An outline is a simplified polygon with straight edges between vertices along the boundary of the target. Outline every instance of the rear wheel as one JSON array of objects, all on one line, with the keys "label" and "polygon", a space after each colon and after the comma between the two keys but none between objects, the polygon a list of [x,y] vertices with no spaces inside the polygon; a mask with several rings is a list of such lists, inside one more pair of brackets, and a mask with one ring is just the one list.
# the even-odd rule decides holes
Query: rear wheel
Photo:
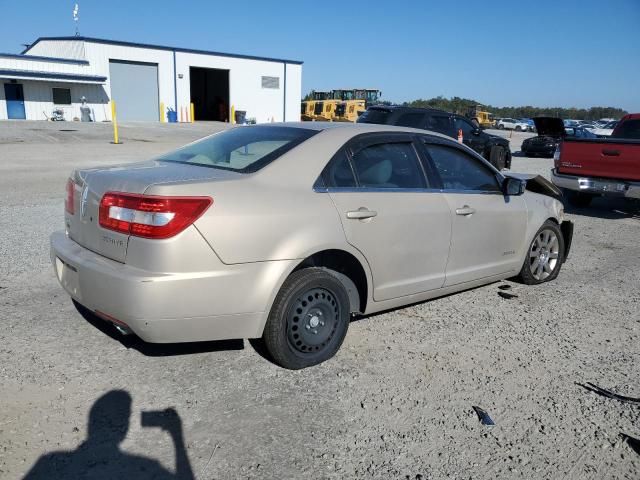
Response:
[{"label": "rear wheel", "polygon": [[518,124],[515,128],[516,131],[521,131],[522,129]]},{"label": "rear wheel", "polygon": [[489,161],[493,165],[499,170],[505,169],[506,165],[506,152],[505,148],[499,145],[496,145],[491,148]]},{"label": "rear wheel", "polygon": [[550,281],[556,278],[560,270],[564,257],[564,239],[561,231],[559,227],[555,222],[548,220],[543,224],[534,237],[527,252],[525,260],[520,272],[519,277],[522,282],[529,285],[534,285]]},{"label": "rear wheel", "polygon": [[307,268],[295,272],[286,279],[275,300],[264,330],[263,338],[266,349],[276,363],[287,369],[299,369],[318,364],[334,356],[341,345],[346,335],[350,319],[348,295],[340,280],[320,268]]},{"label": "rear wheel", "polygon": [[504,129],[504,125],[502,124],[498,124],[497,128],[501,130]]}]

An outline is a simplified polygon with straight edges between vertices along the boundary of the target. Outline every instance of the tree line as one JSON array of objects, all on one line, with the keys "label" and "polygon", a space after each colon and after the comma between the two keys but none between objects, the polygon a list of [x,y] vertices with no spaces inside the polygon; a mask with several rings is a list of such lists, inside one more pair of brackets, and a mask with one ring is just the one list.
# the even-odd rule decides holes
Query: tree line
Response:
[{"label": "tree line", "polygon": [[[532,118],[538,116],[551,116],[566,119],[597,120],[603,118],[613,118],[618,119],[627,114],[628,112],[622,109],[614,107],[592,107],[587,109],[581,108],[546,107],[521,106],[499,107],[488,105],[482,105],[482,110],[490,112],[496,117],[501,118],[509,117],[514,118]],[[403,106],[428,108],[435,108],[455,113],[462,114],[466,113],[469,107],[482,104],[475,100],[458,97],[446,98],[442,96],[438,96],[430,99],[420,99],[409,102],[403,102]],[[389,104],[391,102],[383,102]]]}]

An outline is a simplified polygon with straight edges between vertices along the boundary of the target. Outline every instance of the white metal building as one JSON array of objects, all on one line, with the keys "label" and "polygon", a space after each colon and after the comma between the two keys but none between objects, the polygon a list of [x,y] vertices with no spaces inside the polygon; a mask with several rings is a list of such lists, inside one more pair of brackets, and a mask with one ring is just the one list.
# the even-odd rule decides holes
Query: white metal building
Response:
[{"label": "white metal building", "polygon": [[111,120],[110,99],[116,101],[118,121],[158,121],[168,108],[175,109],[179,122],[182,118],[186,121],[193,103],[195,120],[229,121],[232,106],[238,111],[245,111],[247,118],[255,118],[258,123],[273,121],[298,121],[300,117],[302,62],[298,61],[214,52],[82,37],[44,37],[38,39],[21,54],[0,54],[0,119],[46,120],[54,110],[62,110],[66,121],[81,117],[81,103],[84,98],[94,121]]}]

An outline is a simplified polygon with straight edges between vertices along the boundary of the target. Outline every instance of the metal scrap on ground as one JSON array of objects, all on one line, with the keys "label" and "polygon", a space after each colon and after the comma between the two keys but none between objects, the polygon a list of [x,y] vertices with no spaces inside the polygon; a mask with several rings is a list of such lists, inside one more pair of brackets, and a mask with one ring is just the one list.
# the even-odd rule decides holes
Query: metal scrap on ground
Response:
[{"label": "metal scrap on ground", "polygon": [[587,385],[578,383],[578,385],[592,392],[605,397],[628,403],[640,404],[640,398],[637,398],[620,395],[610,391],[602,388],[588,381],[586,384]]},{"label": "metal scrap on ground", "polygon": [[482,425],[490,426],[494,426],[495,424],[494,422],[485,410],[480,407],[476,406],[472,406],[472,407],[477,415]]}]

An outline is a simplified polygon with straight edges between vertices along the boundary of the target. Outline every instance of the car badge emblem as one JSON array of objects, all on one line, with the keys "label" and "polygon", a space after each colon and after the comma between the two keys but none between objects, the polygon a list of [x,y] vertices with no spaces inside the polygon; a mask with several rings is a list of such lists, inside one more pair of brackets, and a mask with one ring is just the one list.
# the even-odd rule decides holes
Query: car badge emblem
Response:
[{"label": "car badge emblem", "polygon": [[88,200],[87,201],[88,193],[88,185],[85,185],[85,186],[82,192],[80,208],[81,217],[85,218],[87,204]]}]

